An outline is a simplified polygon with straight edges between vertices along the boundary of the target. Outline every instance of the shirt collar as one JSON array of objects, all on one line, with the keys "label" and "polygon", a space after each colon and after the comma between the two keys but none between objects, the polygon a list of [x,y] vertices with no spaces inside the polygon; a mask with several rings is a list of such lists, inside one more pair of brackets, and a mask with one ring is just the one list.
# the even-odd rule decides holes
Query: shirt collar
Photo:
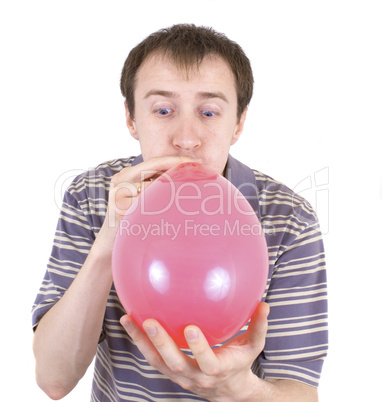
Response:
[{"label": "shirt collar", "polygon": [[224,177],[232,183],[244,196],[250,204],[257,215],[260,219],[260,212],[258,194],[258,189],[254,171],[250,168],[236,159],[229,154]]}]

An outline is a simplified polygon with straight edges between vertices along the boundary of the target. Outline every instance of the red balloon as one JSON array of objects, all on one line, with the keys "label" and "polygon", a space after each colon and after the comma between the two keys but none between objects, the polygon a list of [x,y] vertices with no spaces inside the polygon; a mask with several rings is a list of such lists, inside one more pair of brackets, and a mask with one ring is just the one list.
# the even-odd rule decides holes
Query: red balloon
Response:
[{"label": "red balloon", "polygon": [[159,321],[180,348],[188,348],[184,335],[185,326],[192,324],[197,325],[203,332],[211,346],[224,342],[236,334],[249,320],[262,298],[268,278],[268,255],[266,242],[261,226],[255,213],[246,199],[230,182],[204,165],[192,162],[182,164],[164,173],[141,193],[122,220],[114,244],[112,263],[114,284],[122,305],[140,326],[147,318],[154,318]]}]

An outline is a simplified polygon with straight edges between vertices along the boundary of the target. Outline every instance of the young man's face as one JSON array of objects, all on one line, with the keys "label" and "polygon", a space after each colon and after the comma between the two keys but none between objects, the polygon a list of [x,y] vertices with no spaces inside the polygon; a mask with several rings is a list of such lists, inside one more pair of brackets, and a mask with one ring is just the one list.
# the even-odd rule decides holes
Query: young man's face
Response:
[{"label": "young man's face", "polygon": [[127,122],[131,135],[139,140],[144,160],[162,156],[188,156],[199,159],[219,173],[223,172],[227,159],[230,146],[237,141],[243,129],[246,111],[238,122],[237,116],[237,96],[234,77],[228,65],[222,58],[209,56],[204,58],[198,69],[191,69],[187,78],[184,71],[179,69],[168,59],[158,56],[153,56],[144,62],[138,72],[135,93],[135,115],[133,120],[126,109]]}]

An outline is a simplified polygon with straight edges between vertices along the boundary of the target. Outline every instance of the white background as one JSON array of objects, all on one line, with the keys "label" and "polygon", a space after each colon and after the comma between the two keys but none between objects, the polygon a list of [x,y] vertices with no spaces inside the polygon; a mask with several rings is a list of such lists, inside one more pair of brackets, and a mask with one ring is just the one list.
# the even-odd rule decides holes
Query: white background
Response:
[{"label": "white background", "polygon": [[[239,1],[208,0],[180,1],[15,1],[2,2],[0,10],[1,69],[0,80],[1,183],[1,351],[1,393],[9,401],[44,401],[49,399],[35,386],[30,310],[44,273],[51,247],[62,190],[73,176],[106,160],[139,153],[138,144],[130,138],[124,123],[123,100],[119,91],[120,70],[130,49],[153,31],[182,21],[211,26],[241,44],[253,64],[256,84],[245,133],[232,150],[233,155],[253,167],[278,179],[308,198],[317,209],[322,223],[327,254],[330,303],[330,351],[324,367],[320,389],[320,400],[325,402],[363,400],[370,402],[380,400],[381,354],[381,301],[381,212],[382,178],[381,161],[382,63],[381,59],[382,17],[378,1],[326,1]],[[85,377],[65,401],[88,401],[90,393],[91,371]]]}]

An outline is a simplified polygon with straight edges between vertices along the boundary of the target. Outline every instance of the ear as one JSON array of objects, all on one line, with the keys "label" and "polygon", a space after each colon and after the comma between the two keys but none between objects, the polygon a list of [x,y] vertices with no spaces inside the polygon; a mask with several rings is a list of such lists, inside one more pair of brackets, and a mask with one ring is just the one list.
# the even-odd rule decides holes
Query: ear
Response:
[{"label": "ear", "polygon": [[133,138],[137,140],[139,139],[136,126],[135,120],[131,117],[127,104],[126,100],[124,103],[125,109],[126,124],[128,129],[129,129],[130,134]]},{"label": "ear", "polygon": [[246,107],[242,114],[239,121],[236,126],[235,129],[234,133],[231,140],[231,145],[235,144],[238,140],[244,129],[244,124],[246,119],[246,115],[248,110]]}]

